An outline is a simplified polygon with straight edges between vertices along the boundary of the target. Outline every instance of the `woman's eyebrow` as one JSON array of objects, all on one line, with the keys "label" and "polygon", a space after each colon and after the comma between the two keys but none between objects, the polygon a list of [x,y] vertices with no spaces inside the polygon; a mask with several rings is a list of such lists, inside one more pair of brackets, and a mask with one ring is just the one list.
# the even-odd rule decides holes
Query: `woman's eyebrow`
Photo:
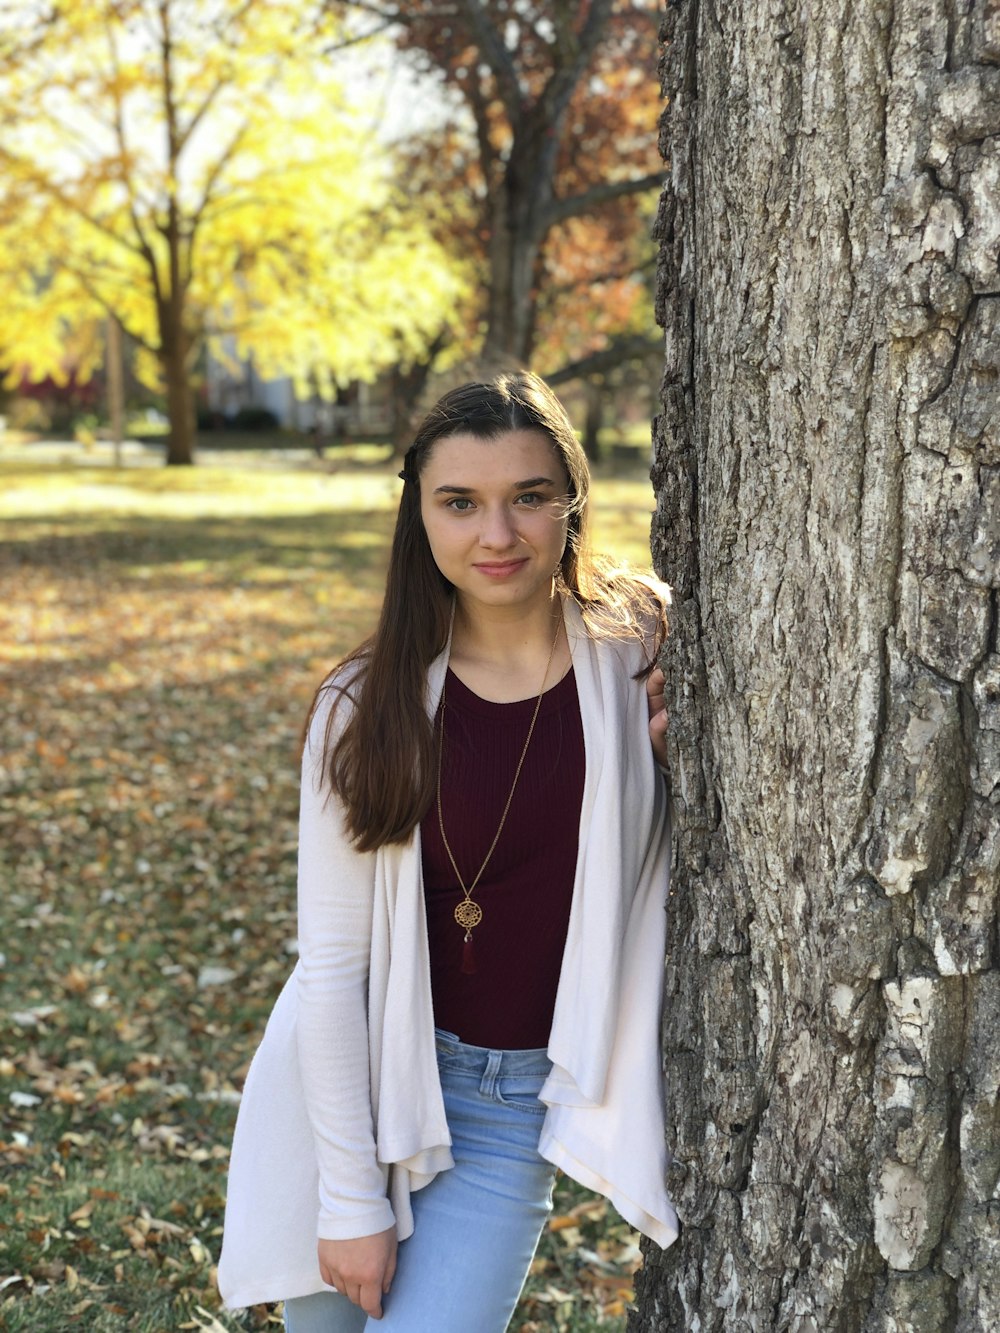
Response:
[{"label": "woman's eyebrow", "polygon": [[[556,483],[553,479],[546,477],[535,477],[513,483],[510,489],[519,490],[537,488],[542,486],[555,487]],[[443,493],[447,494],[466,495],[475,494],[475,488],[449,484],[444,484],[435,488],[433,494]]]}]

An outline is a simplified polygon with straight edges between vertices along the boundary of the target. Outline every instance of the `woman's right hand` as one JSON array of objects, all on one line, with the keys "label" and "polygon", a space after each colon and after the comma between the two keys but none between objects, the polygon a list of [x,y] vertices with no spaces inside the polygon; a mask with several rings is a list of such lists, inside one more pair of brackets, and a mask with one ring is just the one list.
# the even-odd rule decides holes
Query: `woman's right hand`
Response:
[{"label": "woman's right hand", "polygon": [[323,1281],[345,1295],[371,1318],[382,1318],[381,1297],[389,1292],[396,1266],[397,1234],[394,1226],[372,1236],[346,1240],[318,1240],[319,1267]]},{"label": "woman's right hand", "polygon": [[665,678],[662,668],[656,667],[647,678],[646,687],[649,722],[649,735],[655,761],[664,770],[668,768],[668,759],[666,737],[668,726],[668,716],[665,705]]}]

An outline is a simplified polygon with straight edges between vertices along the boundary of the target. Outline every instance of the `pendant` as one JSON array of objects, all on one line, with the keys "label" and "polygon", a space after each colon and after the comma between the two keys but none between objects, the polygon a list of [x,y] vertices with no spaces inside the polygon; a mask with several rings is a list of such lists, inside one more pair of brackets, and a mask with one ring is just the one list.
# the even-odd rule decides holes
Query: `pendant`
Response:
[{"label": "pendant", "polygon": [[476,972],[476,967],[472,934],[472,929],[481,922],[483,915],[481,907],[470,898],[466,897],[456,905],[454,912],[455,921],[465,930],[462,959],[460,970],[463,975],[470,975]]},{"label": "pendant", "polygon": [[482,921],[483,913],[481,907],[470,898],[465,898],[454,908],[454,919],[466,932],[466,941],[470,938],[469,932]]}]

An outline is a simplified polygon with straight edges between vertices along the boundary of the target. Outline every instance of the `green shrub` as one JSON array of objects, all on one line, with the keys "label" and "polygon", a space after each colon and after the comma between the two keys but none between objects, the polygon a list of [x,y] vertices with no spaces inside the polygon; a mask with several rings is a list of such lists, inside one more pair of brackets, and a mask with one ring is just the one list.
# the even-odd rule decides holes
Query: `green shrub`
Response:
[{"label": "green shrub", "polygon": [[277,429],[280,424],[275,414],[268,408],[256,405],[249,405],[239,409],[229,421],[231,427],[238,430],[255,431],[268,431]]}]

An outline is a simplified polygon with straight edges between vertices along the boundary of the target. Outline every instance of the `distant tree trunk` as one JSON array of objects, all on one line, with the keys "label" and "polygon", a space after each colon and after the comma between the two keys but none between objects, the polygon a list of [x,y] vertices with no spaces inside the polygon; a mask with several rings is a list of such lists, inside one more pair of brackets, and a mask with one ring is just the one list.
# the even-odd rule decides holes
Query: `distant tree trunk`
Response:
[{"label": "distant tree trunk", "polygon": [[189,465],[193,463],[196,440],[196,419],[194,397],[190,381],[191,362],[190,341],[183,329],[180,318],[167,311],[160,321],[160,357],[166,388],[169,433],[166,461],[167,465]]},{"label": "distant tree trunk", "polygon": [[602,380],[590,379],[585,384],[585,396],[586,409],[582,442],[586,455],[591,462],[599,461],[601,456],[600,433],[603,423],[606,389]]},{"label": "distant tree trunk", "polygon": [[809,1333],[984,1333],[1000,1328],[1000,978],[997,901],[1000,872],[1000,29],[996,6],[929,0],[850,6],[673,0],[666,16],[664,153],[672,174],[661,205],[660,315],[668,338],[661,414],[656,421],[654,560],[676,590],[667,665],[676,833],[665,1017],[673,1191],[682,1221],[681,1239],[665,1253],[649,1248],[631,1333],[777,1329]]},{"label": "distant tree trunk", "polygon": [[164,356],[165,363],[169,433],[166,461],[168,465],[189,465],[193,463],[196,437],[196,422],[193,395],[184,358]]},{"label": "distant tree trunk", "polygon": [[194,397],[191,385],[195,343],[185,320],[187,294],[191,279],[192,235],[185,235],[177,192],[182,141],[174,87],[174,38],[169,7],[161,2],[159,10],[164,101],[170,175],[165,225],[162,230],[167,252],[168,279],[165,288],[156,264],[155,252],[146,247],[147,260],[153,272],[160,336],[160,353],[166,384],[168,414],[170,429],[166,461],[168,465],[193,465],[197,430]]},{"label": "distant tree trunk", "polygon": [[122,451],[124,436],[124,388],[122,327],[116,316],[109,313],[106,323],[106,368],[107,400],[115,467],[122,467]]},{"label": "distant tree trunk", "polygon": [[449,341],[449,333],[443,329],[435,338],[422,358],[405,367],[398,365],[393,369],[391,378],[390,417],[390,430],[394,457],[401,457],[412,442],[412,436],[417,426],[418,407],[437,358]]},{"label": "distant tree trunk", "polygon": [[553,146],[555,129],[547,137],[534,125],[529,132],[521,131],[527,145],[514,145],[502,184],[495,188],[490,226],[487,325],[483,351],[485,360],[502,359],[513,365],[528,365],[535,336],[536,276],[542,244],[551,224],[548,220],[552,194],[555,155]]}]

